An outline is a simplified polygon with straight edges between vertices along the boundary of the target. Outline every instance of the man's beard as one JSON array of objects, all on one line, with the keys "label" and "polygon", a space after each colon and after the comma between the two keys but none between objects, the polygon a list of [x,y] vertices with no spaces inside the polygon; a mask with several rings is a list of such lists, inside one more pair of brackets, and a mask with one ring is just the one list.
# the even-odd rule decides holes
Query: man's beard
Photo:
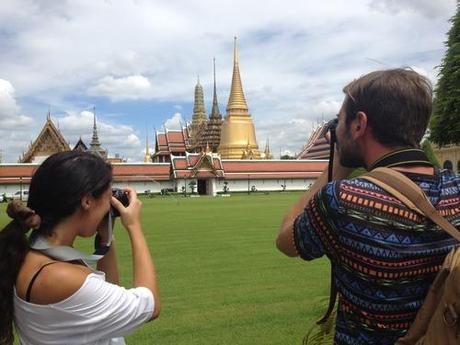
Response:
[{"label": "man's beard", "polygon": [[340,159],[340,164],[347,168],[355,168],[364,167],[364,162],[360,154],[360,151],[357,146],[352,143],[348,141],[345,145],[341,145],[337,142],[336,144]]}]

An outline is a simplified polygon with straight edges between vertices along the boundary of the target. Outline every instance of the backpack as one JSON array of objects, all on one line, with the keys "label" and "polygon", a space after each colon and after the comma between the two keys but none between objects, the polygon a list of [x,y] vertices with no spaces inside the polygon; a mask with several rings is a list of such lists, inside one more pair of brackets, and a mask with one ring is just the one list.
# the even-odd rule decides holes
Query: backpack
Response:
[{"label": "backpack", "polygon": [[[398,340],[394,345],[451,345],[460,344],[460,248],[455,246],[447,256],[426,297],[423,304],[417,314],[416,318],[405,336]],[[377,168],[361,177],[379,186],[405,204],[409,208],[430,219],[450,235],[460,242],[460,233],[456,228],[436,211],[420,188],[406,176],[394,170],[387,168]]]}]

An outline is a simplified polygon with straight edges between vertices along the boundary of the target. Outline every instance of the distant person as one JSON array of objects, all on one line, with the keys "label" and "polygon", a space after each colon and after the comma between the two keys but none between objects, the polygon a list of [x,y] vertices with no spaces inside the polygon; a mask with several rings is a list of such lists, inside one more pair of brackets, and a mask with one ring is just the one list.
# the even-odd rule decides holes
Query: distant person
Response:
[{"label": "distant person", "polygon": [[[71,151],[52,155],[42,163],[33,176],[30,186],[27,207],[16,203],[9,204],[8,213],[13,219],[0,233],[0,344],[12,344],[14,323],[20,343],[25,345],[56,344],[124,344],[123,337],[142,324],[157,317],[160,312],[160,302],[154,266],[141,227],[141,204],[133,189],[125,189],[130,203],[126,208],[112,196],[112,168],[100,158],[88,153]],[[122,223],[129,235],[133,256],[133,289],[128,289],[118,286],[119,281],[114,242],[109,247],[109,211],[112,205],[120,214]],[[96,252],[104,255],[97,263],[97,270],[93,270],[85,261],[84,254],[72,248],[77,237],[90,237],[96,235]],[[34,229],[28,241],[26,234],[30,229]]]},{"label": "distant person", "polygon": [[395,69],[368,73],[344,87],[345,99],[338,115],[336,155],[333,164],[333,181],[327,184],[327,173],[323,174],[292,208],[284,219],[276,242],[279,250],[289,256],[312,260],[326,255],[333,266],[333,279],[338,291],[338,311],[336,324],[335,345],[360,345],[369,344],[390,345],[406,333],[423,301],[446,255],[456,243],[449,235],[424,217],[417,216],[397,199],[369,181],[359,178],[345,180],[354,168],[363,167],[371,171],[374,167],[386,166],[403,173],[421,188],[434,206],[456,227],[460,228],[460,177],[448,170],[439,170],[431,164],[419,145],[429,122],[432,104],[432,91],[430,81],[411,70]]}]

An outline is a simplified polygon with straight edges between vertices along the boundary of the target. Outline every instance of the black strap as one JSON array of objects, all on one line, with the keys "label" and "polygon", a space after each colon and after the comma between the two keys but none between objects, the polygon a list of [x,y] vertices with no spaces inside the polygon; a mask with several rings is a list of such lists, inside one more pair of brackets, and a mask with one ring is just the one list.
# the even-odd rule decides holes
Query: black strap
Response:
[{"label": "black strap", "polygon": [[382,157],[375,162],[373,164],[369,169],[369,171],[379,167],[389,167],[404,166],[419,165],[434,166],[429,160],[427,156],[424,151],[420,149],[410,148],[406,148],[400,150],[394,151],[387,154]]},{"label": "black strap", "polygon": [[27,289],[26,294],[26,299],[24,299],[28,302],[30,302],[30,297],[32,286],[40,272],[47,266],[59,262],[57,261],[53,261],[46,263],[40,267],[40,269],[35,273],[30,282]]},{"label": "black strap", "polygon": [[[330,290],[329,303],[328,308],[322,318],[315,322],[319,325],[324,323],[328,320],[334,309],[337,297],[337,288],[335,283],[334,272],[334,266],[331,261],[330,285]],[[331,138],[330,139],[331,144],[330,147],[330,152],[328,170],[328,182],[332,181],[333,166],[333,162],[335,149],[336,137],[335,128],[331,128],[330,131]]]}]

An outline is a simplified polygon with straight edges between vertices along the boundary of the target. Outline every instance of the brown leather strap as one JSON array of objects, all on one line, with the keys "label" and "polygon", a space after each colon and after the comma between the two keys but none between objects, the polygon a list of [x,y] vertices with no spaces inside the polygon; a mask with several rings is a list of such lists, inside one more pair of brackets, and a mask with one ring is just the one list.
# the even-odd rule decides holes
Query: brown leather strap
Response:
[{"label": "brown leather strap", "polygon": [[59,262],[57,261],[52,261],[46,263],[39,268],[32,278],[29,284],[26,292],[26,296],[25,300],[28,302],[30,302],[31,289],[32,289],[33,284],[41,271],[47,266]]},{"label": "brown leather strap", "polygon": [[409,208],[430,219],[450,235],[460,242],[460,233],[452,224],[439,214],[430,202],[424,192],[412,181],[401,173],[392,169],[381,167],[375,169],[361,177],[374,183],[394,196]]}]

